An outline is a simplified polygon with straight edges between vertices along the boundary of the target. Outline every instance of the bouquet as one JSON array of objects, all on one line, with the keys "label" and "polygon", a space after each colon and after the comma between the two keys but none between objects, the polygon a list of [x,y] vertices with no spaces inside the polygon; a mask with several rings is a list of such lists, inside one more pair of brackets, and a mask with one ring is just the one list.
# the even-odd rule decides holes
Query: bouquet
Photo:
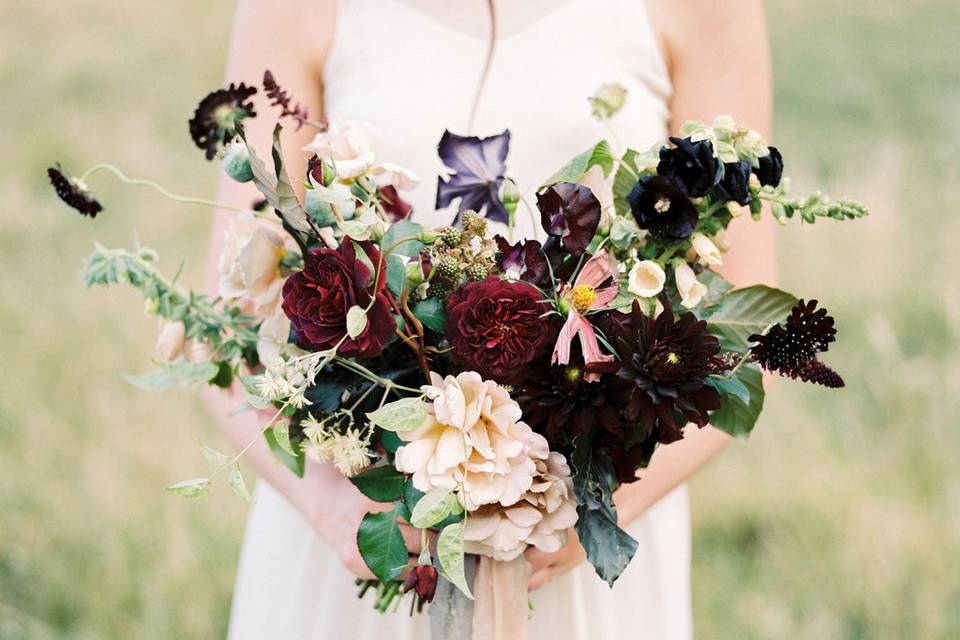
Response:
[{"label": "bouquet", "polygon": [[[525,548],[558,551],[573,527],[598,575],[612,586],[635,554],[637,543],[618,526],[614,492],[647,465],[658,447],[708,424],[738,437],[749,435],[763,407],[762,370],[830,388],[843,387],[843,378],[819,358],[835,339],[834,319],[817,303],[762,284],[736,290],[713,269],[725,259],[724,231],[735,217],[772,215],[780,222],[854,219],[868,214],[863,205],[822,195],[791,196],[780,152],[758,133],[727,118],[683,124],[681,135],[649,150],[618,150],[601,140],[525,193],[507,175],[509,131],[486,137],[442,133],[437,150],[449,172],[437,182],[436,207],[451,209],[450,226],[428,229],[414,221],[404,194],[417,183],[412,173],[376,157],[368,140],[376,133],[365,123],[313,121],[267,71],[262,86],[283,119],[316,129],[301,201],[284,166],[277,123],[269,165],[246,141],[243,123],[256,115],[249,100],[259,88],[234,83],[203,98],[188,126],[194,142],[234,180],[254,183],[264,200],[238,211],[220,257],[220,295],[212,300],[161,274],[154,250],[96,248],[85,264],[86,285],[131,284],[143,292],[148,313],[163,319],[154,371],[125,378],[138,387],[156,390],[182,384],[243,385],[247,406],[271,413],[260,434],[292,472],[302,474],[307,460],[331,463],[368,497],[389,507],[364,517],[355,542],[376,580],[358,581],[362,594],[374,592],[376,609],[385,611],[410,593],[411,610],[419,610],[440,591],[449,610],[455,598],[477,598],[474,620],[452,622],[481,636],[497,579],[523,580]],[[98,165],[79,178],[50,167],[49,176],[61,200],[92,219],[103,210],[86,185],[93,173],[107,170],[128,183],[148,185],[179,201],[216,204],[174,195],[148,181],[131,179],[110,165]],[[238,495],[250,499],[237,459],[204,446],[213,473],[166,487],[184,497],[201,497],[222,472]],[[623,105],[624,90],[608,84],[590,99],[594,116],[606,121]],[[544,241],[514,237],[519,208],[540,220]],[[423,532],[423,552],[409,554],[397,523],[404,520]],[[525,598],[515,615],[526,618]]]}]

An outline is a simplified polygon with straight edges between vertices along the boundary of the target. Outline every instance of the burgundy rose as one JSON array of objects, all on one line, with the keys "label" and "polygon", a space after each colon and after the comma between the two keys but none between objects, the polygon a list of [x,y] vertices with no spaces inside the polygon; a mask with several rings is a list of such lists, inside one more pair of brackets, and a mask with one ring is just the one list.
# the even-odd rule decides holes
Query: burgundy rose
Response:
[{"label": "burgundy rose", "polygon": [[522,282],[513,282],[490,277],[481,281],[469,283],[449,296],[445,332],[452,344],[454,358],[466,369],[476,371],[486,378],[501,382],[514,382],[521,378],[527,366],[537,359],[546,355],[555,342],[556,330],[543,315],[549,308],[537,288]]},{"label": "burgundy rose", "polygon": [[438,578],[438,572],[433,566],[417,564],[410,572],[404,581],[402,587],[403,593],[408,593],[412,588],[420,598],[427,602],[432,602],[436,589]]},{"label": "burgundy rose", "polygon": [[[346,236],[338,249],[316,248],[305,258],[303,270],[291,276],[284,284],[282,309],[291,322],[299,347],[316,351],[327,349],[340,344],[338,351],[339,355],[369,358],[379,355],[397,326],[384,293],[386,279],[382,273],[374,292],[371,270],[356,254],[353,241]],[[346,319],[349,309],[355,305],[367,309],[373,295],[376,299],[367,314],[368,324],[356,338],[347,338]],[[362,248],[373,265],[381,264],[380,252],[372,244],[362,244]]]}]

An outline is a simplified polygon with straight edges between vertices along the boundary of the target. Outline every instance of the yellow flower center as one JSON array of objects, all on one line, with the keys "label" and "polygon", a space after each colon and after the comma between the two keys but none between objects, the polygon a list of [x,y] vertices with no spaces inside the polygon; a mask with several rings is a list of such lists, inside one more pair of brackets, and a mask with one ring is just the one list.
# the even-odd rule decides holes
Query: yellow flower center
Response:
[{"label": "yellow flower center", "polygon": [[678,354],[674,352],[670,352],[666,357],[667,362],[672,365],[679,364],[681,360]]},{"label": "yellow flower center", "polygon": [[591,287],[587,285],[575,285],[571,291],[571,300],[575,309],[581,314],[586,312],[597,297],[596,291]]},{"label": "yellow flower center", "polygon": [[573,383],[578,381],[581,377],[582,373],[581,369],[577,367],[568,367],[564,370],[564,374],[569,382]]}]

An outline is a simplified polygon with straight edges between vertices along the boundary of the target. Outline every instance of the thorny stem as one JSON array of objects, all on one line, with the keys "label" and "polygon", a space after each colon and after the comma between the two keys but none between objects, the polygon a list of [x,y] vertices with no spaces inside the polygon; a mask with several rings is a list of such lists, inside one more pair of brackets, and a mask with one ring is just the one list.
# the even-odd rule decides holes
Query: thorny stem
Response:
[{"label": "thorny stem", "polygon": [[175,195],[151,180],[131,178],[127,176],[118,168],[108,163],[102,163],[92,167],[79,178],[81,182],[85,182],[91,176],[97,172],[104,170],[110,172],[123,182],[130,185],[148,186],[167,198],[174,201],[189,204],[194,204],[238,212],[244,211],[243,208],[232,206],[206,199]]}]

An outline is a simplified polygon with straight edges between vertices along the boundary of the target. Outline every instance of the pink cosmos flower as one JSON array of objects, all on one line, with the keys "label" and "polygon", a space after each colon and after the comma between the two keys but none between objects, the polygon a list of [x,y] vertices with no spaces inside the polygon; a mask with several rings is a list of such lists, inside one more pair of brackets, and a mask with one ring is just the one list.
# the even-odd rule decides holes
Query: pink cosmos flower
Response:
[{"label": "pink cosmos flower", "polygon": [[[585,364],[613,361],[613,356],[602,352],[593,326],[583,315],[589,311],[600,309],[606,306],[617,296],[619,288],[615,259],[604,249],[593,256],[585,263],[573,284],[562,294],[570,306],[566,322],[560,332],[552,357],[552,364],[567,365],[570,360],[570,351],[573,338],[579,335],[583,357]],[[590,382],[599,379],[600,373],[587,373],[584,378]]]}]

